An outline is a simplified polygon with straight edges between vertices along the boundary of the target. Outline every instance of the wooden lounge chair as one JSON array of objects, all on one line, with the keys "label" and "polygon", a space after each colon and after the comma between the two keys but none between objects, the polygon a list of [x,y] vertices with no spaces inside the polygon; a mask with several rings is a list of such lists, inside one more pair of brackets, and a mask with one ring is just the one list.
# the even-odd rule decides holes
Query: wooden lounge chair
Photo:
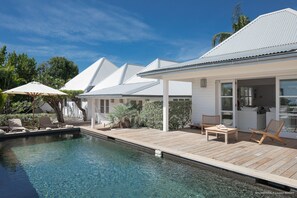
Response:
[{"label": "wooden lounge chair", "polygon": [[[258,142],[259,144],[263,144],[262,143],[266,137],[269,137],[272,141],[275,140],[276,140],[284,144],[286,144],[284,140],[279,137],[280,132],[281,132],[284,125],[284,121],[280,121],[272,119],[267,126],[263,131],[255,129],[250,129],[252,133],[250,137],[250,141],[251,140]],[[261,139],[259,140],[254,139],[253,137],[255,134],[259,134],[262,135]]]},{"label": "wooden lounge chair", "polygon": [[10,119],[8,120],[9,128],[9,132],[25,131],[28,132],[30,131],[24,127],[23,127],[22,123],[20,119]]},{"label": "wooden lounge chair", "polygon": [[52,123],[50,119],[50,117],[46,116],[42,116],[44,117],[40,117],[39,120],[39,128],[38,126],[39,130],[41,128],[58,128],[57,124]]},{"label": "wooden lounge chair", "polygon": [[220,115],[202,115],[201,133],[201,134],[205,134],[205,129],[206,127],[210,127],[215,126],[220,124]]}]

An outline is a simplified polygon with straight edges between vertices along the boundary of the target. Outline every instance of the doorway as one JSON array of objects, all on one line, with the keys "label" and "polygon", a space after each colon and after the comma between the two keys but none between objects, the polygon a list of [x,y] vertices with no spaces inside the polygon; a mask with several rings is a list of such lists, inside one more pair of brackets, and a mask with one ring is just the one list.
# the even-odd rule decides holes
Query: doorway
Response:
[{"label": "doorway", "polygon": [[247,131],[251,128],[262,130],[265,128],[271,119],[276,119],[276,78],[262,78],[260,79],[254,79],[238,80],[237,83],[237,126],[240,131]]}]

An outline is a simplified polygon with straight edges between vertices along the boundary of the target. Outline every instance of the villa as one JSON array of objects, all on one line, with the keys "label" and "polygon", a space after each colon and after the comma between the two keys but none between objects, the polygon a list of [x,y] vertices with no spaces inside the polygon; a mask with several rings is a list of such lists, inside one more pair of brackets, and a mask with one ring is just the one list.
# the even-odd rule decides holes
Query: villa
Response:
[{"label": "villa", "polygon": [[192,84],[192,122],[201,123],[202,115],[220,115],[222,124],[229,126],[237,127],[240,131],[247,131],[251,128],[264,129],[270,119],[285,120],[285,127],[281,134],[282,137],[297,138],[297,43],[297,11],[292,9],[285,9],[259,16],[239,31],[197,59],[173,65],[139,73],[139,77],[163,80],[163,130],[168,132],[168,97],[171,86],[170,82],[175,81],[188,82]]},{"label": "villa", "polygon": [[[84,93],[88,92],[99,83],[105,79],[108,76],[114,72],[118,69],[118,67],[112,63],[112,62],[105,58],[100,58],[95,62],[88,67],[83,71],[76,76],[65,84],[60,90],[80,90],[84,92]],[[81,112],[74,102],[70,101],[67,101],[63,110],[63,112],[65,116],[74,117],[82,117],[82,113]],[[82,104],[83,108],[87,109],[87,102],[83,100]]]},{"label": "villa", "polygon": [[[128,103],[132,103],[141,105],[147,101],[153,101],[162,99],[162,88],[163,84],[162,80],[150,79],[141,78],[135,74],[129,78],[126,75],[124,68],[119,68],[115,73],[108,77],[103,81],[93,88],[90,92],[82,94],[78,97],[82,98],[87,99],[88,103],[88,109],[93,110],[88,112],[89,118],[94,121],[96,120],[98,123],[107,122],[108,120],[107,116],[109,112],[112,112],[113,108],[117,105],[122,103],[126,104]],[[169,90],[170,100],[190,100],[192,88],[191,87],[191,83],[187,82],[172,81],[170,84],[172,88]],[[140,71],[137,72],[146,72],[154,69],[167,67],[176,64],[175,62],[158,59],[156,59]],[[115,79],[120,79],[118,83]],[[110,83],[112,81],[115,83]]]},{"label": "villa", "polygon": [[[23,124],[20,118],[14,119],[15,114],[2,116],[8,121],[8,126],[0,126],[0,138],[1,158],[0,169],[1,197],[188,197],[296,197],[297,193],[297,17],[297,11],[292,9],[284,9],[274,12],[261,15],[237,32],[199,58],[181,63],[158,59],[154,60],[145,67],[126,63],[119,68],[104,57],[98,60],[67,83],[61,90],[80,90],[84,92],[78,96],[83,102],[91,123],[58,123],[43,115],[35,123],[34,116],[34,102],[36,96],[62,96],[67,94],[35,82],[4,91],[9,94],[20,94],[32,97],[33,118]],[[141,106],[147,101],[163,101],[163,124],[159,105],[158,111],[143,118],[159,118],[157,122],[164,125],[162,130],[147,127],[131,128],[96,128],[95,123],[107,123],[107,115],[119,104],[136,104]],[[205,116],[213,116],[223,125],[207,127],[204,135],[199,128],[177,127],[169,132],[169,103],[171,101],[192,101],[192,127],[202,123]],[[251,140],[250,128],[262,130],[273,122],[281,122],[281,128],[276,124],[272,127],[280,129],[272,135],[280,134],[283,140],[279,142],[273,141],[273,137],[257,143]],[[69,116],[80,116],[80,112],[73,102],[65,101],[64,115]],[[175,119],[179,121],[190,114],[180,112],[191,109],[183,106],[175,112],[171,108],[172,115],[178,114]],[[30,117],[24,113],[23,120]],[[265,135],[275,131],[267,130]],[[232,136],[228,142],[229,131]],[[214,133],[209,137],[209,131]]]}]

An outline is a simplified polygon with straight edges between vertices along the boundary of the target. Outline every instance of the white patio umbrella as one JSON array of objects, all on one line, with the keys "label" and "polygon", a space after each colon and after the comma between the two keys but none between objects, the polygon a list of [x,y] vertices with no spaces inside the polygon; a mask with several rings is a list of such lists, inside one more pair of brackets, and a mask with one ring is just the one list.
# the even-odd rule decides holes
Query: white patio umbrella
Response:
[{"label": "white patio umbrella", "polygon": [[13,94],[28,95],[32,97],[33,97],[32,107],[33,115],[33,122],[34,120],[34,113],[35,105],[34,107],[35,98],[38,96],[49,96],[64,95],[68,95],[65,93],[47,86],[42,84],[38,82],[33,81],[24,85],[2,92],[8,94]]}]

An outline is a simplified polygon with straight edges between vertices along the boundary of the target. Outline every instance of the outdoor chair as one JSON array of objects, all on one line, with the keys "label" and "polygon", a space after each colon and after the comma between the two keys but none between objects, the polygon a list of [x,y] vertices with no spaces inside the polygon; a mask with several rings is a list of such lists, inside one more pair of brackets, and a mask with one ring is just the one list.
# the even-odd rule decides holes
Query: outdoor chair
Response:
[{"label": "outdoor chair", "polygon": [[[265,129],[263,131],[255,129],[250,129],[252,133],[250,137],[250,141],[251,140],[258,142],[260,144],[262,144],[266,137],[269,137],[272,141],[275,140],[276,140],[284,144],[286,144],[284,140],[279,137],[280,132],[281,132],[284,125],[284,121],[280,121],[272,119],[271,119],[269,123]],[[253,138],[253,137],[255,134],[259,134],[262,135],[261,139],[259,140]]]},{"label": "outdoor chair", "polygon": [[220,124],[220,115],[202,115],[201,133],[201,134],[205,134],[205,128],[215,126]]},{"label": "outdoor chair", "polygon": [[24,127],[23,127],[22,123],[20,119],[10,119],[8,120],[9,128],[9,132],[24,131],[29,132],[29,130]]},{"label": "outdoor chair", "polygon": [[58,125],[51,122],[50,117],[46,116],[42,116],[44,117],[40,117],[39,120],[39,128],[38,126],[39,130],[41,128],[46,128],[44,129],[49,128],[58,128]]}]

